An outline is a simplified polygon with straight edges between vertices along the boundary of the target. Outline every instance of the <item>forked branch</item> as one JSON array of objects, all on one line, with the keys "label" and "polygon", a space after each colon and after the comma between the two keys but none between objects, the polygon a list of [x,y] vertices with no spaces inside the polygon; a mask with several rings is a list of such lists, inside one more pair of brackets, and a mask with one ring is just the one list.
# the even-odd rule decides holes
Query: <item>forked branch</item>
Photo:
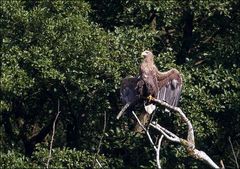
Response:
[{"label": "forked branch", "polygon": [[160,155],[161,143],[164,136],[162,134],[159,140],[158,141],[158,145],[156,146],[153,141],[148,129],[149,128],[145,128],[143,124],[142,124],[137,116],[133,110],[132,113],[136,119],[139,124],[143,129],[146,133],[151,144],[156,152],[156,157],[158,169],[161,169],[160,160]]},{"label": "forked branch", "polygon": [[201,151],[195,148],[195,140],[193,127],[190,121],[179,107],[175,107],[170,105],[163,101],[157,99],[153,99],[152,101],[159,105],[160,105],[174,112],[179,115],[182,120],[187,124],[188,128],[188,134],[186,139],[181,138],[179,137],[175,134],[160,125],[155,122],[151,122],[149,125],[160,132],[162,135],[160,140],[159,138],[159,142],[158,146],[154,145],[151,137],[148,130],[143,126],[138,118],[134,112],[132,112],[134,116],[137,120],[140,125],[145,131],[152,145],[153,145],[157,155],[157,164],[158,168],[161,168],[160,164],[159,155],[161,143],[163,136],[170,141],[178,143],[182,145],[186,150],[190,156],[198,160],[200,160],[207,164],[213,168],[220,169],[224,169],[224,165],[222,163],[220,168],[204,151]]},{"label": "forked branch", "polygon": [[[175,107],[170,105],[163,101],[157,99],[153,99],[154,102],[180,115],[181,119],[187,124],[188,128],[188,132],[187,139],[185,139],[181,138],[162,127],[158,124],[154,123],[151,123],[150,125],[165,135],[172,136],[174,139],[174,141],[180,143],[187,151],[190,156],[196,159],[200,160],[204,162],[213,168],[221,168],[215,163],[214,163],[212,159],[203,151],[201,151],[195,148],[195,140],[193,127],[190,121],[179,107]],[[172,137],[171,139],[168,139],[170,137],[166,137],[168,140],[172,141]],[[220,167],[223,168],[224,168],[224,166]]]}]

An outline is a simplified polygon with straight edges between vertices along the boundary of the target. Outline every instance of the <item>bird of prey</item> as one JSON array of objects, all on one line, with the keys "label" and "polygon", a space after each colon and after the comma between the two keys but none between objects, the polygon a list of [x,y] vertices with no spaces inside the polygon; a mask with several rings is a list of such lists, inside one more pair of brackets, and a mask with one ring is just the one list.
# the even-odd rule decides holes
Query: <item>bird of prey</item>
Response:
[{"label": "bird of prey", "polygon": [[[154,62],[154,56],[151,51],[146,50],[141,54],[144,58],[140,66],[140,75],[137,77],[132,77],[123,79],[121,86],[120,93],[122,101],[125,105],[120,112],[117,117],[118,120],[126,109],[130,106],[140,102],[142,98],[149,98],[150,101],[152,96],[157,99],[162,100],[173,106],[177,106],[179,99],[182,87],[182,79],[181,75],[178,70],[174,69],[170,69],[169,71],[163,72],[159,72]],[[145,111],[150,115],[155,109],[155,105],[149,103],[144,105]]]}]

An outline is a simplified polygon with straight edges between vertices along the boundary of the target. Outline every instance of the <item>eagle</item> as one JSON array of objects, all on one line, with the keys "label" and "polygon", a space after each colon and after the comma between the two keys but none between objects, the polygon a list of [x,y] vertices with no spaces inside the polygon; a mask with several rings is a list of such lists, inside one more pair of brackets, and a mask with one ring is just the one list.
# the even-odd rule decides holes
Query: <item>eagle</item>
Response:
[{"label": "eagle", "polygon": [[160,72],[156,66],[154,62],[154,54],[150,51],[146,50],[140,55],[144,58],[140,65],[139,72],[139,76],[135,77],[127,77],[122,80],[120,90],[120,97],[124,105],[124,106],[117,116],[118,120],[122,115],[128,108],[133,106],[139,103],[144,103],[145,111],[139,117],[143,119],[148,119],[149,115],[155,110],[156,106],[150,102],[152,97],[166,102],[170,105],[177,106],[179,101],[180,96],[183,83],[181,74],[178,70],[173,68],[168,71],[164,72]]}]

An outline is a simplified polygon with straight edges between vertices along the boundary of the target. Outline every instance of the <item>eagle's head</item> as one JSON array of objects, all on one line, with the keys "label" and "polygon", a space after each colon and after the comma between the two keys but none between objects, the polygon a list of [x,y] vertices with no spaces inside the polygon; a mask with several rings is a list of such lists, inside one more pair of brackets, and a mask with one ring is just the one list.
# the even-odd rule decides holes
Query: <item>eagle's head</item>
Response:
[{"label": "eagle's head", "polygon": [[146,51],[142,52],[141,56],[145,59],[144,60],[148,61],[146,60],[153,61],[153,57],[154,57],[153,53],[151,51],[145,50]]},{"label": "eagle's head", "polygon": [[145,52],[142,52],[141,56],[145,58],[146,57],[153,57],[153,55],[151,51],[147,50],[143,51]]}]

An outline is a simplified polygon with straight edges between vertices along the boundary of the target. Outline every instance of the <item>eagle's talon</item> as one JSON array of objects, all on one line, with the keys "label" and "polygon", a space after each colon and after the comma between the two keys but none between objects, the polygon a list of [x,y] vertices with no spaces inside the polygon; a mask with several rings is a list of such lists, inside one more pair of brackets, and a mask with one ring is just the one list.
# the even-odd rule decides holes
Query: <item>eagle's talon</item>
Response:
[{"label": "eagle's talon", "polygon": [[146,98],[150,101],[149,102],[153,100],[155,98],[150,95]]}]

